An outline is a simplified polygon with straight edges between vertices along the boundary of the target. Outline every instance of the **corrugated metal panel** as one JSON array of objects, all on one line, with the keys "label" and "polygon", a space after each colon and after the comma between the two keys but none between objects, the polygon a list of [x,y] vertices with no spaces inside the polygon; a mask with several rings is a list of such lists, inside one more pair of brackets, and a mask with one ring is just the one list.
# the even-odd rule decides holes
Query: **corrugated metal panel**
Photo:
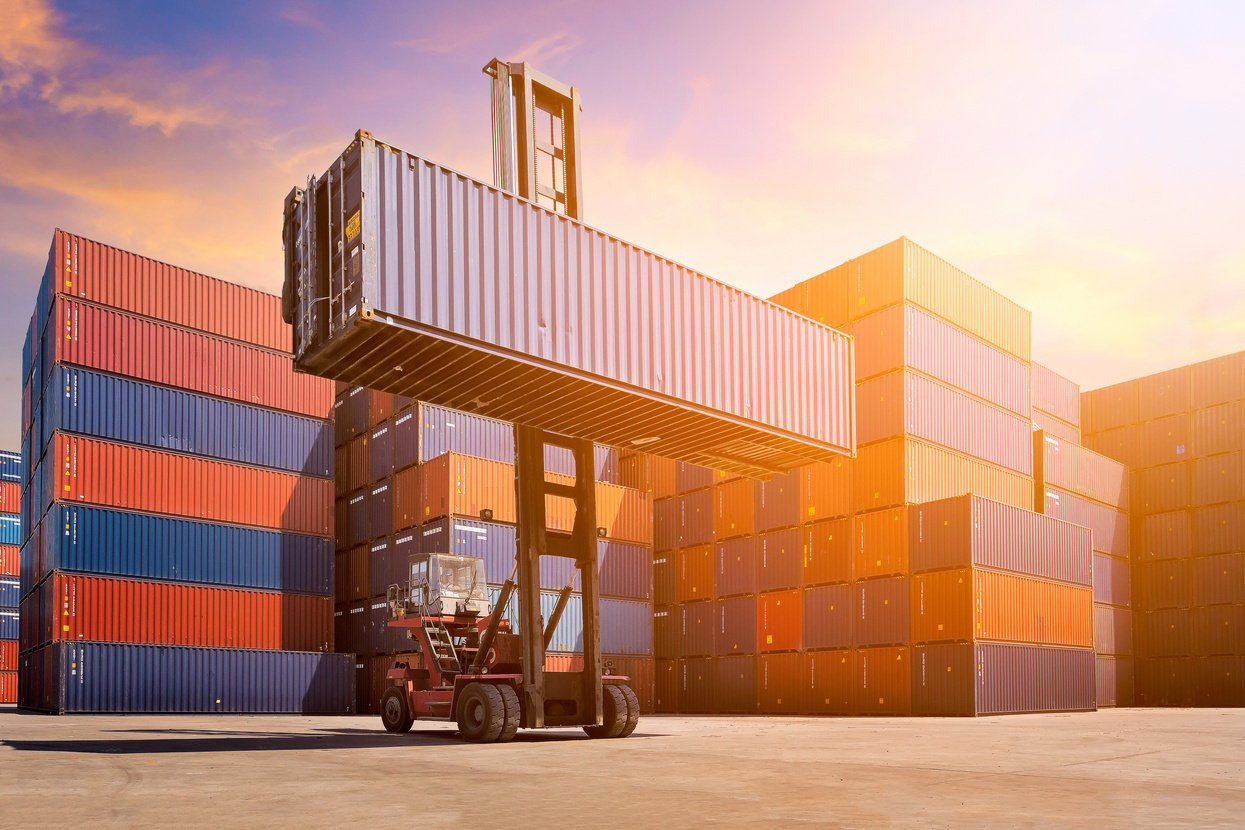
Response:
[{"label": "corrugated metal panel", "polygon": [[1088,586],[1092,581],[1091,537],[1088,529],[1025,509],[972,496],[964,496],[909,507],[910,555],[912,572],[968,567],[973,565],[1031,575]]},{"label": "corrugated metal panel", "polygon": [[0,608],[12,608],[17,607],[20,599],[19,580],[15,577],[0,577]]},{"label": "corrugated metal panel", "polygon": [[1076,444],[1084,444],[1081,431],[1079,428],[1065,422],[1050,414],[1035,408],[1032,413],[1032,417],[1035,430],[1039,430],[1060,440]]},{"label": "corrugated metal panel", "polygon": [[1188,507],[1191,502],[1191,464],[1187,462],[1178,462],[1149,468],[1134,470],[1132,474],[1133,503],[1136,511],[1144,515],[1178,510]]},{"label": "corrugated metal panel", "polygon": [[1245,399],[1245,352],[1239,352],[1192,365],[1189,369],[1190,373],[1190,387],[1192,408],[1201,409],[1235,400]]},{"label": "corrugated metal panel", "polygon": [[[864,379],[906,367],[912,368],[984,400],[1028,418],[1031,412],[1030,371],[1026,363],[911,304],[902,303],[863,317],[845,329],[855,337],[857,380]],[[1079,391],[1077,411],[1079,416]]]},{"label": "corrugated metal panel", "polygon": [[1197,700],[1198,666],[1196,661],[1188,657],[1170,658],[1148,658],[1138,659],[1135,664],[1137,704],[1141,706],[1194,706]]},{"label": "corrugated metal panel", "polygon": [[1226,655],[1245,655],[1245,604],[1201,606],[1192,610],[1193,636],[1193,654],[1200,657]]},{"label": "corrugated metal panel", "polygon": [[1102,555],[1093,555],[1093,585],[1095,602],[1125,607],[1130,606],[1132,593],[1130,560],[1126,559]]},{"label": "corrugated metal panel", "polygon": [[767,481],[759,481],[755,483],[755,512],[756,530],[760,532],[795,527],[800,523],[800,470],[793,470],[788,473],[774,477]]},{"label": "corrugated metal panel", "polygon": [[[613,484],[597,481],[595,485],[596,527],[604,529],[605,537],[650,546],[654,542],[652,501],[647,493]],[[572,527],[569,523],[558,528],[569,531]]]},{"label": "corrugated metal panel", "polygon": [[652,620],[655,654],[658,658],[674,658],[680,656],[681,650],[681,639],[680,635],[681,615],[680,610],[675,606],[668,607],[654,607]]},{"label": "corrugated metal panel", "polygon": [[[1120,427],[1136,424],[1140,421],[1139,383],[1135,380],[1082,393],[1082,428],[1085,433],[1098,433]],[[1099,451],[1111,455],[1100,448]]]},{"label": "corrugated metal panel", "polygon": [[23,482],[22,465],[20,454],[10,451],[0,451],[0,481],[19,483]]},{"label": "corrugated metal panel", "polygon": [[654,549],[661,551],[670,551],[679,547],[679,539],[681,532],[679,517],[679,500],[672,498],[664,498],[653,501]]},{"label": "corrugated metal panel", "polygon": [[778,591],[758,594],[756,598],[757,607],[758,647],[761,652],[796,650],[800,648],[803,624],[802,603],[802,591],[798,590]]},{"label": "corrugated metal panel", "polygon": [[1083,442],[1088,448],[1114,459],[1133,469],[1143,466],[1141,443],[1141,425],[1135,424],[1092,434],[1087,432],[1083,433]]},{"label": "corrugated metal panel", "polygon": [[1130,551],[1130,525],[1127,513],[1081,497],[1055,487],[1047,486],[1044,490],[1044,513],[1067,522],[1089,528],[1093,535],[1093,550],[1117,556],[1128,556]]},{"label": "corrugated metal panel", "polygon": [[908,507],[899,507],[855,515],[852,519],[852,574],[854,579],[867,579],[884,576],[893,576],[907,573],[909,569],[909,544]]},{"label": "corrugated metal panel", "polygon": [[856,674],[856,652],[849,649],[809,652],[802,654],[802,674],[805,710],[813,714],[850,714]]},{"label": "corrugated metal panel", "polygon": [[803,546],[799,527],[761,534],[757,539],[757,591],[767,591],[800,587],[802,583],[803,561]]},{"label": "corrugated metal panel", "polygon": [[653,605],[673,605],[677,600],[677,571],[676,556],[674,552],[662,552],[653,554]]},{"label": "corrugated metal panel", "polygon": [[743,714],[752,714],[758,710],[758,700],[757,657],[750,655],[733,655],[715,659],[714,694],[714,711],[718,713]]},{"label": "corrugated metal panel", "polygon": [[678,510],[679,544],[682,546],[713,543],[714,538],[714,507],[713,492],[710,488],[677,496]]},{"label": "corrugated metal panel", "polygon": [[713,546],[706,544],[682,548],[677,553],[677,601],[684,602],[712,598],[714,594],[714,582],[715,560]]},{"label": "corrugated metal panel", "polygon": [[[296,347],[303,368],[362,385],[618,446],[649,439],[646,451],[741,472],[777,471],[852,450],[852,342],[846,336],[561,216],[408,154],[377,144],[361,133],[329,173],[350,203],[315,199],[315,189],[287,220],[287,229],[306,221],[309,204],[329,212],[329,231],[317,244],[333,249],[338,240],[354,271],[346,284],[344,269],[320,275],[336,298],[332,307],[321,304],[311,286],[299,286],[300,313]],[[388,343],[390,360],[376,362],[370,341]],[[782,370],[753,371],[754,360]],[[496,255],[476,257],[482,245]],[[454,382],[468,372],[472,383]],[[402,371],[419,362],[420,372]]]},{"label": "corrugated metal panel", "polygon": [[855,507],[862,511],[906,504],[915,504],[972,493],[992,500],[1027,508],[1034,504],[1032,478],[917,439],[903,438],[861,447],[852,472]]},{"label": "corrugated metal panel", "polygon": [[1245,451],[1245,401],[1237,401],[1194,411],[1192,415],[1192,452],[1195,458],[1219,453]]},{"label": "corrugated metal panel", "polygon": [[675,462],[670,459],[637,452],[623,451],[619,460],[619,483],[625,486],[646,491],[656,500],[669,498],[675,495]]},{"label": "corrugated metal panel", "polygon": [[904,645],[910,641],[909,618],[909,578],[904,576],[858,581],[852,585],[854,645],[863,646]]},{"label": "corrugated metal panel", "polygon": [[720,597],[744,594],[754,594],[757,590],[757,553],[759,542],[757,536],[748,536],[715,543],[714,548],[714,590],[716,595]]},{"label": "corrugated metal panel", "polygon": [[653,596],[653,556],[651,546],[618,540],[598,539],[598,552],[599,593],[604,596],[641,600],[651,600]]},{"label": "corrugated metal panel", "polygon": [[899,370],[859,383],[857,391],[858,440],[861,446],[907,434],[1028,475],[1033,472],[1032,429],[1030,420],[973,398],[946,385],[907,370]]},{"label": "corrugated metal panel", "polygon": [[390,480],[383,480],[371,487],[368,493],[368,522],[366,539],[371,540],[388,536],[393,532],[393,493]]},{"label": "corrugated metal panel", "polygon": [[392,421],[386,421],[369,432],[369,483],[375,483],[391,477],[395,471],[394,462],[394,430]]},{"label": "corrugated metal panel", "polygon": [[46,580],[23,601],[21,614],[27,635],[23,639],[30,648],[52,641],[75,640],[144,643],[229,648],[328,651],[332,649],[332,600],[325,597],[101,577],[59,573]]},{"label": "corrugated metal panel", "polygon": [[697,656],[710,656],[714,654],[714,636],[716,624],[714,603],[711,599],[682,604],[676,608],[675,613],[680,655],[692,657]]},{"label": "corrugated metal panel", "polygon": [[510,423],[421,402],[416,409],[404,414],[413,416],[410,422],[416,440],[403,441],[414,450],[417,446],[417,456],[413,458],[401,458],[403,462],[428,462],[448,452],[454,452],[514,464],[514,438],[513,427]]},{"label": "corrugated metal panel", "polygon": [[786,653],[782,654],[762,654],[757,659],[758,682],[757,686],[758,710],[763,713],[772,714],[795,714],[803,711],[803,703],[801,669],[801,655],[797,653]]},{"label": "corrugated metal panel", "polygon": [[985,715],[1059,711],[1082,711],[1095,709],[1095,657],[1092,649],[1073,649],[999,643],[920,645],[913,648],[913,710],[916,714],[939,715]]},{"label": "corrugated metal panel", "polygon": [[847,582],[851,579],[852,564],[851,529],[851,518],[843,518],[813,523],[802,528],[804,539],[803,551],[804,557],[804,585],[812,585]]},{"label": "corrugated metal panel", "polygon": [[715,703],[713,694],[717,675],[715,659],[708,657],[677,660],[677,708],[680,713],[699,714],[714,712]]},{"label": "corrugated metal panel", "polygon": [[24,708],[57,713],[226,713],[347,714],[353,710],[355,695],[353,659],[350,655],[94,643],[65,643],[52,645],[22,657],[21,704]]},{"label": "corrugated metal panel", "polygon": [[[332,404],[332,385],[323,379],[295,373],[289,356],[60,297],[54,307],[55,321],[48,328],[47,359],[136,379],[317,418],[328,418]],[[50,361],[45,367],[42,381],[47,382],[53,365]]]},{"label": "corrugated metal panel", "polygon": [[[604,654],[653,655],[653,619],[648,603],[603,598],[600,605],[601,625],[601,647]],[[549,646],[550,651],[575,653],[582,652],[583,636],[582,598],[577,594],[572,594]],[[711,601],[682,606],[680,610],[698,606],[705,606],[703,625],[711,654],[714,617]],[[546,619],[550,617],[558,599],[557,592],[541,592],[541,612]],[[513,595],[505,613],[516,632],[518,623],[518,597]],[[490,600],[495,603],[500,589],[490,588]],[[701,624],[698,617],[694,624]]]},{"label": "corrugated metal panel", "polygon": [[18,654],[17,641],[0,639],[0,671],[11,672],[16,672],[18,668]]},{"label": "corrugated metal panel", "polygon": [[715,633],[715,649],[718,656],[734,654],[753,654],[757,652],[758,633],[757,602],[753,596],[737,596],[716,601],[717,627]]},{"label": "corrugated metal panel", "polygon": [[0,513],[10,513],[8,514],[20,513],[21,491],[20,485],[12,482],[0,482]]},{"label": "corrugated metal panel", "polygon": [[1032,374],[1032,400],[1034,409],[1048,413],[1078,430],[1081,424],[1081,392],[1078,384],[1035,362],[1031,364]]},{"label": "corrugated metal panel", "polygon": [[1167,608],[1167,609],[1137,613],[1134,618],[1137,652],[1148,657],[1183,657],[1192,654],[1193,638],[1193,622],[1190,610],[1186,608]]},{"label": "corrugated metal panel", "polygon": [[1209,507],[1199,508],[1192,511],[1192,533],[1193,551],[1197,556],[1240,551],[1245,548],[1245,502],[1236,502]]},{"label": "corrugated metal panel", "polygon": [[20,548],[15,545],[0,545],[0,575],[19,575],[20,571]]},{"label": "corrugated metal panel", "polygon": [[1193,462],[1192,473],[1192,505],[1196,507],[1245,500],[1245,452],[1236,452],[1200,459]]},{"label": "corrugated metal panel", "polygon": [[20,616],[17,610],[4,609],[0,609],[0,640],[18,640],[21,634]]},{"label": "corrugated metal panel", "polygon": [[846,459],[839,459],[834,461],[818,463],[800,468],[798,472],[800,479],[800,513],[804,522],[847,516],[852,512],[852,480],[851,476],[853,464]]},{"label": "corrugated metal panel", "polygon": [[857,670],[854,687],[853,713],[867,715],[907,715],[911,713],[912,701],[911,648],[907,646],[857,649]]},{"label": "corrugated metal panel", "polygon": [[1039,452],[1042,460],[1037,469],[1038,487],[1050,485],[1125,511],[1129,509],[1128,469],[1119,462],[1079,446],[1037,431],[1034,435],[1036,457]]},{"label": "corrugated metal panel", "polygon": [[1245,553],[1230,553],[1204,557],[1193,560],[1194,600],[1197,605],[1228,604],[1245,603]]},{"label": "corrugated metal panel", "polygon": [[1238,654],[1229,656],[1216,656],[1194,660],[1194,670],[1198,683],[1196,702],[1198,706],[1226,707],[1237,707],[1245,697],[1245,655]]},{"label": "corrugated metal panel", "polygon": [[58,433],[50,450],[60,470],[45,495],[67,501],[185,517],[235,523],[320,535],[332,534],[332,481],[122,445]]},{"label": "corrugated metal panel", "polygon": [[848,648],[854,644],[853,604],[852,600],[854,587],[846,584],[836,584],[809,588],[804,591],[803,604],[803,647],[807,649]]},{"label": "corrugated metal panel", "polygon": [[1189,367],[1181,367],[1137,379],[1140,420],[1147,421],[1188,411],[1191,406],[1190,375]]},{"label": "corrugated metal panel", "polygon": [[679,661],[672,659],[660,659],[655,660],[654,671],[655,675],[654,684],[654,711],[658,713],[678,713]]},{"label": "corrugated metal panel", "polygon": [[1132,613],[1129,609],[1095,603],[1094,610],[1094,651],[1099,654],[1120,654],[1127,655],[1133,653]]},{"label": "corrugated metal panel", "polygon": [[43,520],[40,544],[32,548],[23,582],[31,589],[53,570],[143,579],[198,583],[329,596],[333,591],[332,542],[328,538],[58,503]]},{"label": "corrugated metal panel", "polygon": [[736,479],[713,485],[712,489],[714,509],[713,520],[714,535],[717,540],[753,534],[756,530],[755,521],[754,482],[750,479]]},{"label": "corrugated metal panel", "polygon": [[1189,557],[1192,551],[1191,511],[1183,510],[1143,517],[1141,521],[1141,537],[1134,553],[1134,559],[1140,562],[1162,559]]},{"label": "corrugated metal panel", "polygon": [[1131,657],[1108,655],[1098,655],[1096,659],[1096,701],[1098,708],[1113,707],[1129,707],[1134,705],[1134,663]]},{"label": "corrugated metal panel", "polygon": [[681,494],[710,487],[714,481],[714,471],[707,467],[680,461],[675,463],[675,481],[676,493]]},{"label": "corrugated metal panel", "polygon": [[20,515],[14,514],[0,514],[0,545],[18,545],[21,541],[21,519]]},{"label": "corrugated metal panel", "polygon": [[1141,423],[1141,451],[1140,456],[1141,466],[1152,466],[1184,460],[1191,456],[1192,448],[1192,419],[1186,412],[1152,420]]}]

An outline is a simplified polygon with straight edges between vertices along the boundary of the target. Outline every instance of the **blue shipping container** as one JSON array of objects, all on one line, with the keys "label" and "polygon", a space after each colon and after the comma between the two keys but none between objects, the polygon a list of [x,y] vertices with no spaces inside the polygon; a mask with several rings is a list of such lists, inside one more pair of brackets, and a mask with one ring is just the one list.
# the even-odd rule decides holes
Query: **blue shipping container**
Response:
[{"label": "blue shipping container", "polygon": [[0,481],[20,483],[24,483],[22,476],[22,460],[20,454],[12,451],[0,451]]},{"label": "blue shipping container", "polygon": [[350,655],[308,652],[257,651],[87,642],[53,644],[22,656],[18,703],[24,708],[53,713],[238,713],[261,714],[349,714],[354,710],[355,688],[354,660]]},{"label": "blue shipping container", "polygon": [[332,426],[329,422],[223,400],[57,364],[42,403],[41,447],[47,445],[55,429],[143,446],[322,477],[333,476]]},{"label": "blue shipping container", "polygon": [[0,640],[15,640],[19,639],[19,615],[17,609],[0,609]]},{"label": "blue shipping container", "polygon": [[371,483],[376,483],[392,475],[394,471],[394,453],[393,440],[395,432],[392,421],[386,421],[371,431],[369,442],[369,470],[371,477]]},{"label": "blue shipping container", "polygon": [[[601,648],[604,654],[645,656],[653,654],[653,611],[648,603],[602,598],[600,602]],[[583,620],[582,597],[572,593],[546,650],[550,652],[583,653]],[[551,615],[557,603],[559,593],[541,591],[541,614],[546,621]],[[518,631],[518,597],[512,595],[504,613],[506,619],[510,620],[513,630]],[[501,589],[490,587],[490,602],[496,604]]]},{"label": "blue shipping container", "polygon": [[369,496],[369,525],[366,536],[370,540],[388,536],[392,533],[393,525],[392,487],[389,481],[382,481],[371,488]]},{"label": "blue shipping container", "polygon": [[22,523],[21,520],[21,514],[16,514],[0,513],[0,544],[9,545],[20,545],[22,541],[21,534]]},{"label": "blue shipping container", "polygon": [[53,506],[44,520],[41,550],[21,560],[23,596],[53,570],[134,578],[187,582],[327,596],[334,591],[332,540],[314,536],[60,503]]},{"label": "blue shipping container", "polygon": [[[351,547],[362,544],[369,540],[370,512],[368,497],[369,493],[367,489],[350,495],[347,500],[345,541],[347,545]],[[338,536],[342,535],[339,529]]]},{"label": "blue shipping container", "polygon": [[[20,584],[17,577],[0,577],[0,609],[14,609],[18,607],[20,600]],[[0,639],[6,639],[1,636]]]}]

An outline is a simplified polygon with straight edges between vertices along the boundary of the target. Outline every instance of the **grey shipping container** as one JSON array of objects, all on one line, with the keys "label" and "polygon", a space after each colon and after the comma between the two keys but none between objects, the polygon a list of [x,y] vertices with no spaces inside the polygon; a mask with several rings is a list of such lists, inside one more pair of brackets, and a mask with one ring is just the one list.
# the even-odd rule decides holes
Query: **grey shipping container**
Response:
[{"label": "grey shipping container", "polygon": [[913,646],[913,713],[921,715],[954,715],[965,716],[1063,711],[1083,711],[1096,709],[1096,666],[1094,650],[1001,643],[956,643]]}]

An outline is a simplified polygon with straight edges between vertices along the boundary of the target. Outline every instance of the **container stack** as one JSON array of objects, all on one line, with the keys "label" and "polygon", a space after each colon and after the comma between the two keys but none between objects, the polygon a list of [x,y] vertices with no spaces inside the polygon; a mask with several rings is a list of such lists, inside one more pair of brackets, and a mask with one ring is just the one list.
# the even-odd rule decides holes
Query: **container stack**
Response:
[{"label": "container stack", "polygon": [[[763,483],[681,466],[676,472],[674,497],[656,505],[657,559],[674,563],[674,605],[654,608],[661,706],[670,711],[871,714],[969,714],[1094,708],[1089,534],[1071,525],[1034,514],[1030,313],[909,241],[903,238],[783,292],[774,301],[855,336],[858,458],[805,467]],[[932,555],[922,505],[947,499],[944,536]],[[988,521],[988,539],[969,531],[973,521]],[[1005,613],[1020,601],[1021,618],[1004,624]]]},{"label": "container stack", "polygon": [[1092,529],[1093,546],[1094,644],[1096,655],[1096,698],[1098,707],[1131,706],[1134,702],[1133,622],[1131,604],[1130,519],[1130,491],[1127,467],[1080,445],[1080,386],[1034,363],[1034,437],[1036,510]]},{"label": "container stack", "polygon": [[0,450],[0,704],[10,704],[17,701],[19,569],[21,482],[21,459],[18,453]]},{"label": "container stack", "polygon": [[1245,706],[1245,353],[1237,353],[1085,393],[1083,399],[1087,445],[1132,467],[1132,516],[1133,601],[1136,650],[1136,699],[1142,705],[1179,706]]},{"label": "container stack", "polygon": [[332,384],[293,372],[279,298],[190,272],[57,230],[23,353],[23,459],[19,706],[45,712],[349,712],[353,705],[353,674],[348,656],[332,654]]},{"label": "container stack", "polygon": [[[517,549],[513,426],[508,423],[364,389],[340,387],[334,406],[336,446],[336,629],[339,648],[356,654],[357,706],[364,712],[376,712],[393,654],[411,650],[400,631],[388,628],[387,586],[406,583],[412,554],[442,552],[481,558],[494,601],[513,568]],[[653,695],[651,606],[652,596],[652,502],[645,491],[620,485],[623,465],[616,450],[600,446],[595,448],[601,639],[607,669],[630,676],[643,708],[651,712]],[[580,596],[575,590],[549,646],[547,669],[565,671],[576,669],[582,656],[583,614]],[[549,557],[542,560],[542,603],[547,614],[576,571],[570,560]],[[548,529],[570,531],[575,517],[570,499],[548,498]],[[546,448],[546,473],[573,482],[574,462],[569,451]],[[517,623],[517,601],[514,597],[506,617]]]}]

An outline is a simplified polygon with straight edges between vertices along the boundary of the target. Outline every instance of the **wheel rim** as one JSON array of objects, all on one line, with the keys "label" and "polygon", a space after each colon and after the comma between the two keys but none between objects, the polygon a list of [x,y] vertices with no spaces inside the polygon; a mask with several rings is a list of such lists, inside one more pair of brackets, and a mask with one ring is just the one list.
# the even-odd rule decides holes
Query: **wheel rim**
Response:
[{"label": "wheel rim", "polygon": [[396,723],[400,721],[401,717],[401,707],[400,702],[397,697],[390,695],[385,702],[384,711],[385,718],[392,723]]},{"label": "wheel rim", "polygon": [[476,700],[472,700],[467,707],[466,718],[469,726],[474,729],[478,729],[483,725],[484,719],[484,706],[482,701]]}]

